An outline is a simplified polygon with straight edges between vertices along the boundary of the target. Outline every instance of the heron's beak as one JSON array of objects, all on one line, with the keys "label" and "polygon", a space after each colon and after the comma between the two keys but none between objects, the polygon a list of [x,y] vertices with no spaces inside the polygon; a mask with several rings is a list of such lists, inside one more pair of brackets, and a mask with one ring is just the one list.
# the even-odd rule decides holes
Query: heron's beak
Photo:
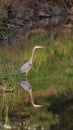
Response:
[{"label": "heron's beak", "polygon": [[38,48],[44,48],[44,46],[36,46],[32,49],[34,50]]},{"label": "heron's beak", "polygon": [[46,48],[44,46],[40,46],[37,48]]}]

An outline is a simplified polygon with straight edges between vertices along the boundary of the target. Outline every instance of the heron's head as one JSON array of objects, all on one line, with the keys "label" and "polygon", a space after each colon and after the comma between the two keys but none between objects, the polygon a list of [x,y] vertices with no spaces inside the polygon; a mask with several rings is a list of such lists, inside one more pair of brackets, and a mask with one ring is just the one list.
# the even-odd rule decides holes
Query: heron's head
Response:
[{"label": "heron's head", "polygon": [[44,48],[44,46],[36,46],[32,49],[43,48]]},{"label": "heron's head", "polygon": [[32,55],[30,61],[32,61],[34,53],[37,48],[44,48],[44,46],[35,46],[32,51]]}]

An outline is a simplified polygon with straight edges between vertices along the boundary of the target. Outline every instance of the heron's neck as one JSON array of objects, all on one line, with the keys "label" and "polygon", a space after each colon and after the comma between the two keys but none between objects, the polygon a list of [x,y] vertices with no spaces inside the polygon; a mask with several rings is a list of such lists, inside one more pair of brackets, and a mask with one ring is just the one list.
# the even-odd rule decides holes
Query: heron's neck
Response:
[{"label": "heron's neck", "polygon": [[32,62],[34,54],[35,50],[35,47],[32,52],[31,59]]}]

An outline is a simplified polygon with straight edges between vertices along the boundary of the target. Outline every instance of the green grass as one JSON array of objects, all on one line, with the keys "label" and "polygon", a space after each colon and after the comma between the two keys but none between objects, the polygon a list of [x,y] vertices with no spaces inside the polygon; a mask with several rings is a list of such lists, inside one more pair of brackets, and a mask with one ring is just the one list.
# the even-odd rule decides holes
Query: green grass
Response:
[{"label": "green grass", "polygon": [[[0,73],[0,77],[1,79],[7,77],[8,79],[4,82],[4,87],[9,88],[11,88],[10,87],[15,89],[15,93],[8,96],[6,94],[6,99],[4,99],[5,103],[7,100],[7,104],[9,104],[9,113],[10,117],[13,116],[19,117],[21,114],[22,118],[23,116],[27,119],[32,117],[32,118],[29,124],[33,125],[34,123],[38,124],[38,128],[39,130],[42,125],[46,128],[50,128],[53,124],[57,130],[60,124],[63,126],[62,121],[62,111],[65,117],[66,115],[67,117],[68,112],[72,113],[73,108],[73,104],[71,102],[73,99],[73,86],[72,88],[73,82],[73,39],[72,34],[63,34],[58,32],[54,34],[52,39],[52,34],[47,33],[45,34],[41,33],[39,37],[39,34],[35,34],[35,35],[31,33],[29,34],[27,40],[25,40],[25,45],[24,43],[18,44],[16,43],[11,46],[7,45],[0,46]],[[17,81],[17,78],[21,80],[26,78],[24,74],[20,75],[16,75],[19,69],[26,61],[30,59],[31,55],[32,49],[37,44],[45,46],[45,49],[37,50],[35,53],[33,62],[33,66],[29,73],[28,74],[27,78],[29,82],[32,87],[33,91],[34,100],[36,104],[43,104],[43,108],[38,109],[34,109],[31,104],[30,101],[28,94],[24,91],[23,90]],[[65,125],[70,117],[68,114],[68,116],[65,123],[65,118],[63,117],[64,119]],[[72,123],[68,123],[68,128],[72,127]],[[57,113],[59,117],[54,116],[56,115]],[[30,39],[29,37],[30,34]]]},{"label": "green grass", "polygon": [[[72,70],[73,62],[73,42],[72,44],[73,39],[71,34],[64,34],[64,36],[58,32],[57,31],[58,39],[55,35],[52,41],[50,37],[49,38],[49,33],[45,34],[41,34],[39,38],[39,36],[38,34],[32,35],[29,40],[29,38],[25,41],[26,47],[22,42],[19,46],[16,44],[12,46],[5,45],[0,47],[0,63],[1,61],[0,67],[1,71],[0,73],[0,77],[8,77],[9,80],[12,79],[16,78],[17,73],[19,69],[24,63],[30,59],[32,51],[32,49],[38,42],[40,46],[41,45],[45,46],[45,49],[38,49],[35,53],[33,62],[33,66],[31,70],[28,75],[28,79],[33,79],[31,78],[38,80],[44,80],[51,79],[49,80],[56,79],[63,79],[67,78],[72,79],[73,69]],[[21,77],[25,77],[23,74]],[[29,36],[31,33],[27,36],[29,37]],[[36,39],[38,40],[35,40]],[[22,46],[24,47],[21,47]]]}]

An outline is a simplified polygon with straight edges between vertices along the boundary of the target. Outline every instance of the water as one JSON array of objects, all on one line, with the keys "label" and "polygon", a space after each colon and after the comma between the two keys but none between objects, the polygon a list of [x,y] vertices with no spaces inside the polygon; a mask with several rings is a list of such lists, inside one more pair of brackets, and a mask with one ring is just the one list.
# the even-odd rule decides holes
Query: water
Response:
[{"label": "water", "polygon": [[[69,95],[64,95],[63,93],[59,94],[60,92],[57,93],[55,89],[57,88],[50,87],[46,91],[45,89],[41,92],[38,91],[36,96],[36,90],[33,90],[33,92],[34,102],[37,104],[41,104],[44,106],[40,108],[34,108],[31,103],[31,99],[30,101],[29,96],[24,90],[23,92],[23,89],[19,84],[18,89],[19,90],[16,90],[12,93],[5,93],[5,92],[0,95],[0,105],[1,103],[0,112],[0,128],[3,129],[7,127],[10,129],[17,130],[15,129],[20,130],[18,129],[22,130],[26,129],[26,130],[30,129],[35,130],[33,129],[39,130],[43,129],[47,130],[51,129],[49,130],[55,129],[55,130],[67,128],[67,127],[71,128],[72,126],[73,115],[72,114],[73,110],[72,97],[70,97],[67,99],[68,97],[65,97]],[[36,83],[38,88],[41,87],[42,89],[42,85],[44,82],[46,88],[49,83],[48,81],[37,81],[37,83]],[[69,93],[71,94],[72,92],[70,91]],[[64,91],[67,93],[67,90]],[[43,91],[43,95],[42,97],[42,93]],[[35,82],[34,83],[35,85]]]},{"label": "water", "polygon": [[[43,31],[43,29],[39,30],[37,29],[32,31],[32,30],[25,32],[19,36],[19,38],[18,43],[15,39],[12,44],[4,44],[0,46],[0,129],[2,130],[6,129],[19,130],[69,130],[73,129],[73,86],[72,88],[73,82],[73,40],[72,31],[66,32],[65,33],[60,31],[49,32]],[[33,64],[33,65],[30,71],[27,76],[27,78],[25,74],[18,75],[19,68],[27,61],[31,58],[32,48],[37,45],[41,45],[45,47],[44,49],[37,49],[34,55]],[[32,105],[31,99],[30,96],[32,93],[34,104],[38,105],[42,105],[42,107],[36,108]]]},{"label": "water", "polygon": [[[41,92],[38,91],[37,99],[35,99],[36,95],[36,90],[34,95],[34,90],[33,93],[33,99],[36,104],[40,104],[44,106],[41,106],[43,107],[37,108],[36,109],[32,106],[31,101],[29,98],[29,94],[28,96],[27,93],[26,94],[24,90],[23,92],[23,87],[22,89],[20,85],[19,84],[18,92],[16,89],[16,91],[12,93],[8,92],[10,93],[2,93],[0,100],[1,106],[0,113],[1,111],[1,128],[6,127],[5,125],[6,123],[7,127],[11,127],[13,130],[18,129],[45,129],[45,127],[48,127],[43,125],[48,125],[52,124],[52,119],[54,120],[53,124],[54,124],[58,121],[56,120],[55,122],[55,118],[51,111],[49,111],[45,108],[49,106],[45,103],[44,104],[44,100],[45,100],[47,99],[43,99],[43,96],[41,100],[41,94],[42,96]],[[38,82],[37,81],[38,88],[41,87],[42,87],[42,83],[44,83],[42,80],[40,85],[40,87]],[[28,81],[29,85],[31,84]],[[45,91],[44,94],[46,93]],[[49,122],[50,119],[50,124]]]}]

